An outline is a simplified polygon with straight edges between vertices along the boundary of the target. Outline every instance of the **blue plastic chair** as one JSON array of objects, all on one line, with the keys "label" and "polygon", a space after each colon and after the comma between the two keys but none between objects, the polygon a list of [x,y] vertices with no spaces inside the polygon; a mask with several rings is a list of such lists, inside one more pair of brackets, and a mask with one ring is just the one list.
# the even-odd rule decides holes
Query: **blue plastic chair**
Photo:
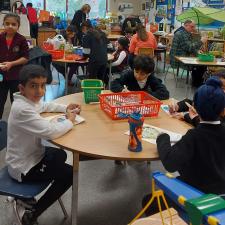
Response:
[{"label": "blue plastic chair", "polygon": [[[19,223],[19,225],[22,225],[21,219],[18,212],[18,200],[27,201],[32,200],[39,194],[46,189],[51,182],[30,182],[22,183],[18,182],[10,177],[8,173],[7,166],[3,167],[5,168],[0,169],[0,195],[4,196],[8,196],[12,197],[13,201],[13,206],[16,217]],[[4,121],[0,121],[0,151],[7,147],[7,123]],[[61,199],[59,198],[58,200],[63,212],[65,219],[69,216],[68,215],[63,203]]]}]

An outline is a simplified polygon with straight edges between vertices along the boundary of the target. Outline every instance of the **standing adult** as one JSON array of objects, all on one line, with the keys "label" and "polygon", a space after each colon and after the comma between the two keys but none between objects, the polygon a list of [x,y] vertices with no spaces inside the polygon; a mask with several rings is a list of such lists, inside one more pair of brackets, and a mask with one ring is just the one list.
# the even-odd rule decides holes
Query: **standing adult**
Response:
[{"label": "standing adult", "polygon": [[37,42],[38,34],[38,23],[37,12],[35,8],[34,10],[32,3],[27,3],[26,7],[27,9],[27,15],[30,25],[30,34],[31,38],[35,38]]},{"label": "standing adult", "polygon": [[83,52],[84,56],[89,58],[88,69],[89,74],[89,78],[94,79],[100,79],[104,81],[105,81],[105,77],[107,66],[107,48],[108,40],[104,32],[103,33],[100,29],[95,28],[91,29],[90,29],[84,37],[83,40]]},{"label": "standing adult", "polygon": [[[186,20],[184,23],[183,27],[179,28],[179,30],[174,33],[174,36],[170,52],[170,63],[172,67],[173,68],[177,68],[178,64],[178,63],[175,58],[175,56],[196,56],[201,47],[207,40],[207,38],[198,36],[195,35],[196,31],[196,27],[195,23],[191,20]],[[203,78],[202,78],[204,73],[206,69],[206,67],[202,66],[194,66],[196,67],[192,67],[192,85],[196,87],[200,86],[202,83]],[[182,68],[186,69],[185,67],[181,65]]]},{"label": "standing adult", "polygon": [[87,13],[88,15],[91,9],[91,6],[88,4],[84,4],[81,8],[81,9],[76,11],[73,18],[71,22],[71,25],[74,25],[76,27],[77,31],[77,38],[79,42],[79,45],[82,41],[82,35],[81,24],[86,21],[87,17]]}]

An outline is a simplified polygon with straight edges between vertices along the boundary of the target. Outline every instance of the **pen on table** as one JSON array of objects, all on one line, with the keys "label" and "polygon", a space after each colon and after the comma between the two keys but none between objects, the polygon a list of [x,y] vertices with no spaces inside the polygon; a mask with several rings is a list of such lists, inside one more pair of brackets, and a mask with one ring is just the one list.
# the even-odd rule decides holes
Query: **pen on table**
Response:
[{"label": "pen on table", "polygon": [[197,113],[195,109],[192,105],[187,102],[185,102],[185,103],[189,109],[193,110],[194,113]]}]

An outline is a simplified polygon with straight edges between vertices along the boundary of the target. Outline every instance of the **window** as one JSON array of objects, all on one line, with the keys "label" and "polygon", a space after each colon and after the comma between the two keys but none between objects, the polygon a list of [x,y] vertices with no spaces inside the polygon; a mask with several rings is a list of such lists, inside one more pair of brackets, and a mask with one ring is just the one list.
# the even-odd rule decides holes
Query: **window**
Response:
[{"label": "window", "polygon": [[51,14],[55,15],[57,14],[58,16],[58,14],[66,12],[66,1],[64,0],[65,1],[59,0],[45,0],[46,2],[46,10],[51,12]]},{"label": "window", "polygon": [[89,16],[90,18],[101,17],[105,17],[106,11],[106,0],[68,0],[68,18],[71,19],[73,18],[74,13],[82,7],[82,5],[87,3],[88,4],[91,6],[91,11]]},{"label": "window", "polygon": [[44,8],[44,0],[23,0],[23,3],[26,8],[26,4],[28,3],[32,3],[34,8],[38,9],[37,10],[37,11],[45,9]]}]

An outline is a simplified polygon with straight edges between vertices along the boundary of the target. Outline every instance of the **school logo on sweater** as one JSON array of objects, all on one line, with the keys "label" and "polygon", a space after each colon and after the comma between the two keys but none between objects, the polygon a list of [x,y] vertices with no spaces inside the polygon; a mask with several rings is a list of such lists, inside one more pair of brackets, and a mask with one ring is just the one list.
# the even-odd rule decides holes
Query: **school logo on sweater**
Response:
[{"label": "school logo on sweater", "polygon": [[13,52],[19,52],[20,48],[19,46],[16,46],[13,48]]}]

